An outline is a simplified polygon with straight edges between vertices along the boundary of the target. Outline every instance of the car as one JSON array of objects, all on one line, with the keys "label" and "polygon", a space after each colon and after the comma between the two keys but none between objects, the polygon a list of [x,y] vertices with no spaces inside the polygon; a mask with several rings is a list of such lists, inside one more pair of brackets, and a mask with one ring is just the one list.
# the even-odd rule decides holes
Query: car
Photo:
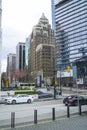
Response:
[{"label": "car", "polygon": [[65,97],[63,100],[63,102],[65,105],[76,106],[78,105],[78,100],[79,102],[80,103],[84,102],[84,100],[85,100],[83,96],[73,95],[72,95]]},{"label": "car", "polygon": [[39,100],[41,98],[49,98],[53,97],[53,94],[49,93],[46,93],[41,91],[37,91],[38,96]]},{"label": "car", "polygon": [[17,94],[17,95],[5,98],[5,102],[6,104],[10,104],[23,103],[32,103],[33,101],[33,97],[31,95],[23,94]]}]

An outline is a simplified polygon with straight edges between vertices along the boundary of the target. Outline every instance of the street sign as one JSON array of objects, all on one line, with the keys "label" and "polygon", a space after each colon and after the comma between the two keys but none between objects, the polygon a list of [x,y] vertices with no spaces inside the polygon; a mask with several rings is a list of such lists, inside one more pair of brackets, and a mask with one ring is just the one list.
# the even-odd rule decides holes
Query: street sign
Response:
[{"label": "street sign", "polygon": [[67,66],[67,72],[70,72],[71,68],[70,66]]},{"label": "street sign", "polygon": [[76,83],[79,84],[83,84],[83,78],[78,78],[77,80],[76,78]]}]

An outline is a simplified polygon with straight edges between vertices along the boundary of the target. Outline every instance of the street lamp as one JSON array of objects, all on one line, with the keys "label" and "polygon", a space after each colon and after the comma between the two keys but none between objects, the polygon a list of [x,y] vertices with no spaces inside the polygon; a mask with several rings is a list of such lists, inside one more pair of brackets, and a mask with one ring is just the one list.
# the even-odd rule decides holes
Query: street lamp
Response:
[{"label": "street lamp", "polygon": [[56,90],[55,79],[55,72],[57,71],[54,71],[54,79],[53,77],[54,81],[53,79],[54,91],[54,99],[56,99]]},{"label": "street lamp", "polygon": [[59,77],[58,83],[59,81],[59,90],[61,95],[62,95],[62,91],[61,78],[61,67],[59,65],[59,69],[58,76],[59,74],[58,78]]}]

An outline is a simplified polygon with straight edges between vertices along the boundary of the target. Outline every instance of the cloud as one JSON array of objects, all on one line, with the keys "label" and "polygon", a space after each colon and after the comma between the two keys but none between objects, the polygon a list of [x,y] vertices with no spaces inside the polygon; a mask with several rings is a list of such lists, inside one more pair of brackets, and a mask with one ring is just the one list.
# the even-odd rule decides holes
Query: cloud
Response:
[{"label": "cloud", "polygon": [[7,60],[8,59],[3,59],[1,65],[1,72],[6,72]]},{"label": "cloud", "polygon": [[16,53],[16,46],[18,42],[25,42],[25,41],[27,34],[22,32],[22,33],[8,27],[4,27],[2,35],[3,40],[2,38],[2,58],[7,58],[7,54],[12,53]]},{"label": "cloud", "polygon": [[7,55],[10,53],[16,53],[16,46],[18,42],[25,42],[26,37],[28,37],[32,31],[33,26],[37,24],[40,17],[41,17],[42,13],[44,13],[49,20],[50,25],[51,23],[51,0],[2,0],[2,68],[3,71],[5,67],[6,69],[6,63],[5,63],[7,60]]},{"label": "cloud", "polygon": [[41,16],[42,13],[45,13],[46,16],[49,20],[51,23],[51,0],[3,0],[3,9],[2,13],[3,17],[2,18],[2,22],[3,26],[6,25],[10,26],[12,29],[13,27],[18,30],[23,31],[29,30],[29,34],[31,30],[34,25],[37,24],[38,20]]}]

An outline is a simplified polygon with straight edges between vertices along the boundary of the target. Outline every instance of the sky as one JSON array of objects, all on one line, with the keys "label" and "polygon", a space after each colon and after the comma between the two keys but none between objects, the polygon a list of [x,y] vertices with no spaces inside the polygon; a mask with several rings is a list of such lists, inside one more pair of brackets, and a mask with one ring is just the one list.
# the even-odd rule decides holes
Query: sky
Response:
[{"label": "sky", "polygon": [[48,19],[50,24],[52,23],[51,20],[51,0],[2,0],[2,68],[2,72],[4,72],[6,71],[7,61],[7,55],[10,53],[16,53],[16,46],[18,42],[25,42],[26,38],[31,34],[32,30],[32,29],[38,22],[43,12]]}]

